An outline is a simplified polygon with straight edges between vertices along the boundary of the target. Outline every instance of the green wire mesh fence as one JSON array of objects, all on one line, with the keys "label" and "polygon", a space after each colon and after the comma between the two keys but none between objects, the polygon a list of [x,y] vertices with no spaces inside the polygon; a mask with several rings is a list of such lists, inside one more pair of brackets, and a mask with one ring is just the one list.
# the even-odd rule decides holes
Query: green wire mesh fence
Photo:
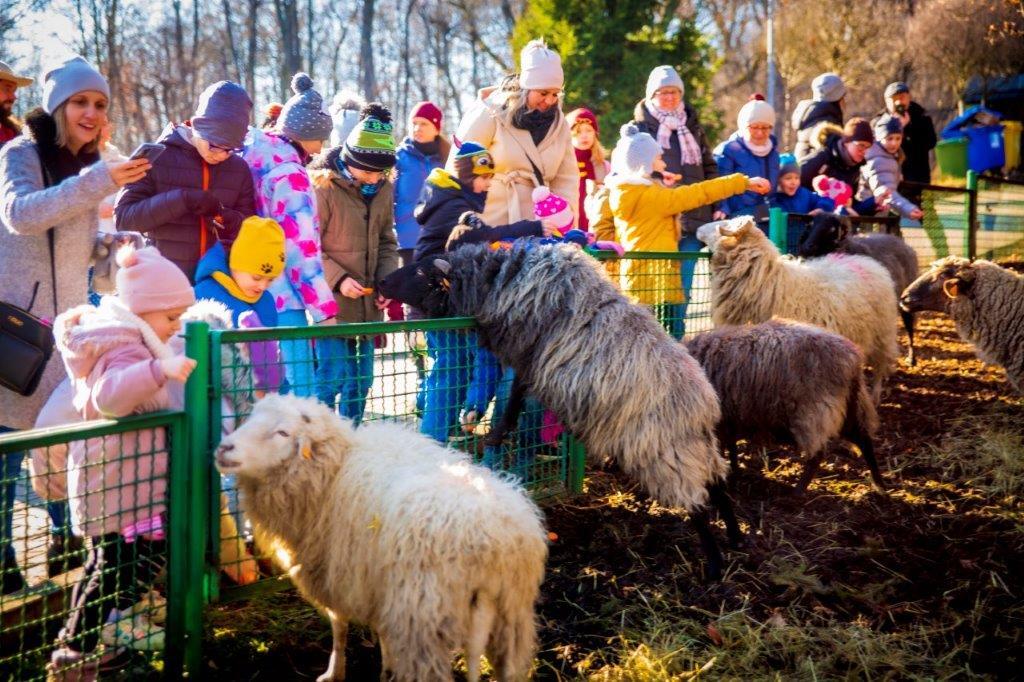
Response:
[{"label": "green wire mesh fence", "polygon": [[3,592],[0,597],[0,679],[45,681],[49,673],[61,672],[76,679],[112,670],[137,678],[181,675],[186,610],[189,601],[183,581],[187,562],[185,509],[187,446],[184,413],[158,413],[135,418],[0,435],[3,476],[0,501],[3,514]]}]

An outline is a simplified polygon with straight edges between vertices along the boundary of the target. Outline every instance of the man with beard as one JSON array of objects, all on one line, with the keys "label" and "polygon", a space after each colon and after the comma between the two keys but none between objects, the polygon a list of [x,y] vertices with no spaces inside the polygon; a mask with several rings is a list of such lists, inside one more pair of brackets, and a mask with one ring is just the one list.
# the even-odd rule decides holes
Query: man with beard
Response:
[{"label": "man with beard", "polygon": [[14,102],[17,100],[16,91],[18,87],[24,87],[32,84],[34,79],[15,75],[9,65],[4,62],[0,61],[0,147],[21,133],[21,125],[12,115]]}]

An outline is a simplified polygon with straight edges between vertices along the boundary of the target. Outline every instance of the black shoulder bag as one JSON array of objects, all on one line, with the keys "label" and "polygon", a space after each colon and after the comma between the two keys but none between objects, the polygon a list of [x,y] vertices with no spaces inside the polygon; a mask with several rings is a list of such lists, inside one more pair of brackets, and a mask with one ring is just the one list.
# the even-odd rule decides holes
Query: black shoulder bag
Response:
[{"label": "black shoulder bag", "polygon": [[[40,284],[36,281],[28,308],[24,309],[12,303],[0,301],[0,386],[25,396],[31,396],[37,388],[53,351],[55,342],[52,327],[30,312],[35,302]],[[57,315],[57,292],[55,270],[54,227],[46,230],[50,258],[54,313],[54,319]],[[45,186],[50,186],[49,174],[41,159]]]}]

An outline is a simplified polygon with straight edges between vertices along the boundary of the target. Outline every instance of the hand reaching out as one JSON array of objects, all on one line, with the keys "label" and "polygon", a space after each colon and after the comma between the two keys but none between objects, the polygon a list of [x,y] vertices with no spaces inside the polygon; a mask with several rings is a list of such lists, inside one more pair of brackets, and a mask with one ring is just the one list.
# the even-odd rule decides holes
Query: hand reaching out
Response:
[{"label": "hand reaching out", "polygon": [[196,367],[197,361],[182,355],[178,355],[160,360],[160,366],[166,378],[172,380],[176,380],[184,383]]}]

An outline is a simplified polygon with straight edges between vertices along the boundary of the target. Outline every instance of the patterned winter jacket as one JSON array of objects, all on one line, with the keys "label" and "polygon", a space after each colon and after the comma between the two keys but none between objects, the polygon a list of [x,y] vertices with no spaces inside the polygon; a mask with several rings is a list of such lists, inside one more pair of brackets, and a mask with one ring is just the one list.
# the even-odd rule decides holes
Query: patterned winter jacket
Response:
[{"label": "patterned winter jacket", "polygon": [[286,259],[284,273],[272,283],[270,288],[278,313],[290,310],[307,310],[315,323],[338,315],[338,306],[324,276],[321,246],[321,230],[314,192],[298,151],[283,137],[251,128],[246,138],[243,156],[251,171],[254,183],[257,215],[271,218],[279,222],[286,236]]}]

